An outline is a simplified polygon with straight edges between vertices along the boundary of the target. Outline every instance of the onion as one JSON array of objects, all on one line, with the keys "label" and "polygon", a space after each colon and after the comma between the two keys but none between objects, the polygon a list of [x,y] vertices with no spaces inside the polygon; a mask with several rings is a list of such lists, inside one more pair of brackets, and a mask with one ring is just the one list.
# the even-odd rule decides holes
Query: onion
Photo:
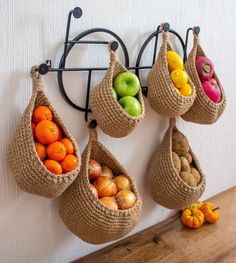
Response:
[{"label": "onion", "polygon": [[88,170],[89,178],[90,180],[94,180],[101,175],[102,169],[101,171],[101,166],[96,160],[90,159],[89,162],[89,166]]},{"label": "onion", "polygon": [[116,195],[117,191],[117,188],[115,183],[109,178],[105,176],[100,176],[95,180],[94,185],[96,187],[98,194],[99,198],[104,197],[110,197]]},{"label": "onion", "polygon": [[116,196],[116,200],[118,204],[119,209],[124,210],[130,208],[134,205],[136,201],[136,197],[134,193],[132,191],[128,190],[122,190],[118,192]]},{"label": "onion", "polygon": [[118,205],[114,197],[104,197],[99,200],[104,204],[104,205],[110,209],[114,210],[118,210]]},{"label": "onion", "polygon": [[110,178],[111,179],[113,179],[114,176],[112,170],[108,167],[106,166],[102,166],[102,172],[101,176],[106,176]]},{"label": "onion", "polygon": [[96,187],[94,185],[90,184],[91,189],[94,195],[94,196],[98,198],[98,193]]},{"label": "onion", "polygon": [[129,179],[124,175],[120,175],[116,177],[115,176],[114,183],[116,184],[118,191],[123,190],[131,190],[131,184]]}]

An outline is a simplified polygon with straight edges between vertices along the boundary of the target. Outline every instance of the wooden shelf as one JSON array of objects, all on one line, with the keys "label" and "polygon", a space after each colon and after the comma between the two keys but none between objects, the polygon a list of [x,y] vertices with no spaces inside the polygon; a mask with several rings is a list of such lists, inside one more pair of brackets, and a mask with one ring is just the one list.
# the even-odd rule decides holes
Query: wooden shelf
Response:
[{"label": "wooden shelf", "polygon": [[224,262],[236,262],[236,187],[233,187],[209,199],[213,203],[221,208],[221,219],[215,224],[206,224],[199,229],[195,230],[188,229],[182,226],[178,214],[160,223],[142,231],[130,237],[124,239],[116,243],[77,260],[73,263],[107,263],[121,263],[125,262],[130,263],[149,263],[164,262],[168,263],[199,262],[203,263]]}]

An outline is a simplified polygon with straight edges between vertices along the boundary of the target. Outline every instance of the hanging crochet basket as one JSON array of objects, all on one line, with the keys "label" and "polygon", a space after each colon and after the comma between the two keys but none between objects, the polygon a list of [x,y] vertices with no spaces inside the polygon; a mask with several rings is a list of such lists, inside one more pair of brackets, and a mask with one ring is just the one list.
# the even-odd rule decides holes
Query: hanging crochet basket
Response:
[{"label": "hanging crochet basket", "polygon": [[[63,194],[59,199],[59,212],[63,221],[70,231],[86,242],[94,244],[101,244],[121,238],[128,234],[135,226],[139,220],[141,212],[142,202],[133,179],[128,175],[126,171],[109,151],[98,141],[96,131],[95,129],[90,129],[90,139],[82,155],[82,164],[80,173],[74,182]],[[107,165],[112,170],[115,175],[123,174],[129,178],[132,185],[132,190],[136,196],[136,202],[133,207],[126,210],[119,210],[115,211],[108,208],[96,197],[94,195],[91,189],[88,174],[89,159],[96,159],[99,163]]]},{"label": "hanging crochet basket", "polygon": [[150,162],[148,166],[148,171],[147,175],[148,185],[152,196],[155,201],[165,207],[171,209],[180,209],[196,201],[200,198],[203,193],[205,189],[205,177],[201,170],[200,165],[196,157],[190,147],[189,151],[193,159],[193,162],[201,175],[201,180],[196,187],[191,187],[181,179],[174,165],[172,157],[172,141],[173,131],[178,131],[175,125],[175,120],[171,118],[169,127],[165,134],[162,142],[160,146],[157,150],[152,157]]},{"label": "hanging crochet basket", "polygon": [[113,81],[118,74],[128,71],[118,60],[118,57],[116,53],[109,48],[110,54],[110,65],[106,73],[104,78],[100,84],[94,88],[91,94],[91,108],[94,116],[99,126],[103,131],[105,133],[113,137],[123,137],[129,135],[138,125],[142,121],[144,117],[145,113],[144,103],[141,88],[136,96],[141,105],[142,111],[141,115],[134,117],[125,112],[123,108],[119,105],[118,101],[114,98],[112,90],[113,85]]},{"label": "hanging crochet basket", "polygon": [[169,36],[167,32],[162,31],[162,37],[163,41],[156,61],[149,73],[147,81],[148,89],[148,99],[151,107],[159,114],[165,117],[175,117],[180,116],[186,112],[191,106],[195,100],[196,94],[195,88],[190,78],[189,79],[189,83],[192,89],[192,94],[189,96],[183,96],[177,93],[176,89],[171,79],[167,61],[167,51],[171,51],[173,50],[169,41]]},{"label": "hanging crochet basket", "polygon": [[[72,183],[78,174],[80,169],[80,156],[77,145],[53,107],[52,106],[49,100],[44,93],[41,76],[36,71],[36,65],[31,70],[31,75],[33,83],[33,92],[29,103],[17,127],[12,140],[9,145],[8,154],[7,158],[10,169],[15,178],[17,184],[23,191],[46,197],[56,197],[63,193],[68,186]],[[32,122],[32,116],[34,108],[41,105],[44,105],[49,107],[53,114],[53,120],[62,131],[66,137],[72,141],[75,150],[75,154],[79,160],[76,168],[72,171],[65,174],[59,175],[54,174],[47,169],[39,158],[35,148],[31,124]]]},{"label": "hanging crochet basket", "polygon": [[224,90],[215,72],[213,76],[218,83],[221,93],[222,97],[220,103],[215,103],[207,97],[204,91],[196,69],[195,61],[197,56],[201,55],[206,56],[203,50],[199,44],[199,40],[198,36],[194,33],[194,44],[185,64],[186,71],[192,80],[196,89],[197,95],[193,105],[192,104],[191,108],[181,117],[186,121],[202,124],[211,124],[217,121],[222,114],[225,108],[226,104],[226,98]]}]

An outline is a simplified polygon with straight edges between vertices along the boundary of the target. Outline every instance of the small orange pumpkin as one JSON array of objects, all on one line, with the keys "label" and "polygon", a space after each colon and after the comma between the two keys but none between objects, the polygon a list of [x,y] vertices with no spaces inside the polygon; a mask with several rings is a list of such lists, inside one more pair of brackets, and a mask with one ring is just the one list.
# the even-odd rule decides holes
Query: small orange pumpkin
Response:
[{"label": "small orange pumpkin", "polygon": [[192,209],[186,208],[183,212],[181,218],[183,224],[188,227],[194,229],[198,228],[202,226],[204,222],[204,215],[201,210],[196,209]]},{"label": "small orange pumpkin", "polygon": [[220,207],[214,208],[214,205],[211,203],[204,203],[201,207],[200,209],[204,215],[206,220],[208,223],[212,223],[212,224],[217,222],[219,220],[220,216],[220,215],[219,211],[217,211],[219,208]]}]

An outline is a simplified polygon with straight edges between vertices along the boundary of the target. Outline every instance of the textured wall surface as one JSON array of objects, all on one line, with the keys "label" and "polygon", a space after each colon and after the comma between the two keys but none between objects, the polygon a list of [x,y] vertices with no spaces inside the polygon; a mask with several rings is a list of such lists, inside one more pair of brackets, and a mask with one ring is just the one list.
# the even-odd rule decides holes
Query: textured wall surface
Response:
[{"label": "textured wall surface", "polygon": [[[228,98],[228,105],[222,117],[215,125],[207,126],[197,125],[178,120],[178,126],[188,137],[192,147],[198,156],[207,179],[207,187],[203,197],[204,199],[235,185],[236,179],[235,157],[236,141],[236,102],[235,73],[236,53],[235,48],[236,36],[233,30],[236,26],[236,2],[232,0],[224,1],[217,0],[199,1],[189,0],[167,1],[141,0],[102,0],[83,0],[79,1],[71,0],[64,1],[60,0],[23,0],[19,1],[7,0],[0,3],[1,42],[0,49],[0,94],[1,98],[0,109],[0,156],[0,262],[38,263],[67,262],[92,252],[102,247],[86,244],[67,230],[58,216],[57,207],[57,200],[51,200],[27,194],[18,189],[9,171],[5,160],[7,143],[31,95],[31,82],[28,72],[33,64],[40,63],[50,58],[56,66],[61,53],[68,11],[78,5],[82,7],[84,13],[82,19],[72,22],[71,37],[91,27],[106,27],[112,29],[123,38],[129,51],[131,64],[135,63],[137,53],[145,38],[154,31],[159,23],[166,21],[184,37],[186,28],[195,25],[201,26],[201,42],[208,56],[214,60],[216,69],[225,87]],[[153,202],[146,187],[145,178],[147,164],[153,152],[159,144],[169,121],[159,116],[151,110],[146,99],[146,117],[137,130],[127,138],[113,139],[99,131],[99,138],[105,144],[136,179],[144,203],[141,221],[131,234],[135,233],[168,217],[172,212]],[[59,92],[55,74],[51,73],[44,77],[45,88],[49,97],[83,150],[88,137],[83,114],[70,107],[63,99]],[[105,46],[83,46],[74,50],[69,56],[67,66],[104,66],[108,64],[108,52]],[[68,73],[65,77],[65,86],[73,100],[83,105],[85,96],[86,74]],[[141,64],[150,65],[153,42],[145,53]],[[94,74],[93,86],[102,78],[103,72]],[[104,39],[104,35],[97,35],[96,39]],[[179,49],[178,40],[175,47]],[[145,71],[142,75],[145,82]]]}]

